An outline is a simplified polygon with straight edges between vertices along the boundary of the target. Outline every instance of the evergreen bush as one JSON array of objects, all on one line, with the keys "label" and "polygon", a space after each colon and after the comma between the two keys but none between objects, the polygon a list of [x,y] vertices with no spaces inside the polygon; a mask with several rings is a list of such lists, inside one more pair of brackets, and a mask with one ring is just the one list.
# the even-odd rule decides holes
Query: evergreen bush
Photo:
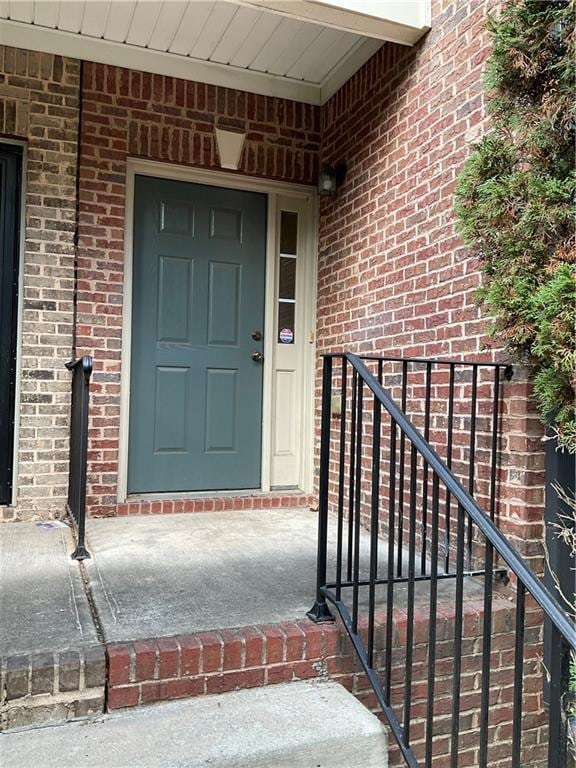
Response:
[{"label": "evergreen bush", "polygon": [[492,38],[492,52],[487,64],[485,87],[492,127],[475,147],[459,178],[456,193],[456,211],[461,234],[481,263],[483,278],[478,298],[492,322],[490,333],[510,351],[533,367],[536,396],[543,419],[555,421],[559,447],[576,452],[576,350],[574,338],[576,318],[576,269],[574,207],[576,187],[575,160],[575,0],[514,0],[505,5],[499,17],[487,18]]}]

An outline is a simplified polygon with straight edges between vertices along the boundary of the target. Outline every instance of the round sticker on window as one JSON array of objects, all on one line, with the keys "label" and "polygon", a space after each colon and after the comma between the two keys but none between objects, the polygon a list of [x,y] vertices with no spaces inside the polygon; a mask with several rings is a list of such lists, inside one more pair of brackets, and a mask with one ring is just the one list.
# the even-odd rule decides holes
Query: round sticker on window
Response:
[{"label": "round sticker on window", "polygon": [[279,333],[279,339],[281,343],[286,344],[292,344],[294,341],[294,333],[292,329],[288,328],[282,328]]}]

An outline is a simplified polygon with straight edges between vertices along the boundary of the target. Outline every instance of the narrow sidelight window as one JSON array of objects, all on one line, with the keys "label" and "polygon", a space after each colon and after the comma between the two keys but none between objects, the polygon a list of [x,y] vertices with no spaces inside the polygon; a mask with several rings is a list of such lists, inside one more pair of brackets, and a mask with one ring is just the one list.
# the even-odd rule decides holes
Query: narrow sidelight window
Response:
[{"label": "narrow sidelight window", "polygon": [[298,214],[290,211],[282,211],[280,222],[280,255],[279,260],[277,332],[277,341],[281,344],[294,344],[295,340],[296,281],[298,230]]}]

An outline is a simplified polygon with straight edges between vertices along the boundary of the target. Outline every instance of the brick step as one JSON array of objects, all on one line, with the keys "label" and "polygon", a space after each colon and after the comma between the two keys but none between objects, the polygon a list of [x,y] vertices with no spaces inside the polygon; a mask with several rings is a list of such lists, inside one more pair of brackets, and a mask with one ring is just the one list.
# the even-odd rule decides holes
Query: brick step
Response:
[{"label": "brick step", "polygon": [[[300,680],[331,679],[339,681],[375,712],[379,712],[378,704],[341,622],[315,624],[307,618],[299,621],[225,629],[118,643],[108,643],[107,708],[111,710],[138,706],[160,701],[214,694]],[[415,608],[414,623],[414,688],[419,692],[425,688],[429,615],[427,608]],[[481,654],[476,653],[477,641],[482,635],[483,604],[472,600],[464,607],[463,648],[480,670]],[[439,605],[436,628],[438,669],[451,664],[450,652],[453,647],[454,617],[452,607]],[[393,628],[393,681],[398,674],[403,684],[407,617],[405,612],[395,609]],[[509,631],[512,621],[509,603],[499,599],[494,606],[493,629],[500,637],[494,640],[493,648],[509,649],[514,637]],[[383,668],[385,661],[380,651],[383,646],[386,627],[386,611],[377,611],[375,617],[376,668]],[[366,635],[367,618],[361,615],[359,622],[361,635]]]},{"label": "brick step", "polygon": [[[236,493],[193,496],[189,498],[171,499],[135,499],[117,504],[115,512],[116,516],[214,512],[274,509],[310,508],[316,503],[314,497],[297,491],[272,491],[265,493],[260,492],[250,493]],[[91,515],[95,517],[106,516],[96,507],[91,510]]]},{"label": "brick step", "polygon": [[0,731],[65,722],[73,720],[94,718],[104,712],[106,672],[106,660],[103,645],[94,645],[69,648],[53,652],[7,655],[0,660],[1,671],[0,688]]},{"label": "brick step", "polygon": [[[304,620],[121,643],[107,644],[108,680],[107,704],[110,711],[174,699],[226,693],[241,689],[260,688],[293,681],[330,680],[340,683],[371,711],[380,716],[380,711],[374,694],[340,623],[318,625]],[[495,597],[492,608],[490,714],[488,742],[495,755],[501,744],[508,743],[512,725],[512,704],[514,672],[514,609],[504,594]],[[472,597],[465,601],[461,650],[461,765],[478,766],[478,717],[481,695],[482,638],[484,613],[482,600]],[[541,644],[541,624],[538,612],[531,609],[527,616],[524,679],[524,701],[523,740],[535,767],[546,765],[546,723],[541,706],[542,676],[539,659]],[[439,603],[436,619],[436,646],[434,712],[442,718],[434,741],[439,760],[448,759],[450,744],[449,733],[443,729],[450,726],[454,660],[454,605]],[[428,606],[415,608],[411,700],[412,717],[411,740],[418,759],[423,759],[427,702],[429,614]],[[396,712],[401,712],[405,686],[407,614],[398,606],[394,612],[391,681],[391,702]],[[383,680],[386,668],[384,645],[386,614],[380,610],[375,617],[375,666]],[[390,743],[390,768],[400,768],[404,763],[397,747]],[[361,621],[360,630],[365,637],[367,622]],[[494,768],[503,768],[505,761],[494,763]]]},{"label": "brick step", "polygon": [[[328,679],[341,684],[371,711],[379,714],[378,704],[341,623],[317,624],[304,620],[107,644],[105,666],[102,649],[82,653],[70,650],[53,656],[52,668],[36,657],[16,657],[3,665],[4,718],[11,718],[12,727],[46,723],[89,716],[102,708],[104,676],[108,711],[151,709],[141,706],[175,699],[202,699],[208,694],[226,694],[243,689],[269,688],[266,695],[272,695],[279,684]],[[514,609],[504,594],[494,596],[491,627],[491,671],[489,745],[495,751],[508,740],[511,728],[514,669]],[[481,693],[483,602],[471,596],[465,603],[461,649],[461,766],[478,765],[478,715]],[[531,605],[526,615],[525,636],[523,747],[530,751],[531,765],[544,767],[546,751],[546,720],[542,713],[541,628],[540,614]],[[454,648],[454,606],[439,602],[436,619],[436,644],[434,709],[442,723],[434,740],[440,757],[449,753],[450,738],[444,728],[450,725]],[[415,607],[411,700],[413,720],[410,739],[420,760],[424,746],[427,697],[429,611],[427,605]],[[405,679],[407,616],[400,606],[394,607],[391,682],[391,703],[398,713],[402,708]],[[387,666],[384,645],[387,614],[379,610],[375,617],[375,667],[383,677]],[[390,745],[390,767],[399,768],[404,764],[396,746]],[[41,711],[48,697],[53,708],[47,715]],[[361,634],[365,636],[366,621],[360,623]],[[494,762],[494,768],[504,768],[505,762]],[[97,701],[93,708],[89,701],[91,696]]]},{"label": "brick step", "polygon": [[110,768],[177,766],[181,768],[311,768],[388,768],[388,753],[386,733],[382,725],[341,686],[333,682],[278,685],[269,690],[257,689],[162,704],[105,716],[99,722],[85,725],[42,729],[30,734],[12,734],[4,737],[2,747],[2,768],[32,768],[41,762],[42,768],[63,768],[67,766],[106,766]]},{"label": "brick step", "polygon": [[317,625],[307,620],[290,623],[246,627],[235,630],[229,629],[124,643],[111,643],[107,645],[108,668],[108,685],[107,704],[109,710],[136,706],[153,702],[257,687],[298,680],[322,679],[342,671],[343,662],[341,645],[345,640],[338,626],[334,624]]}]

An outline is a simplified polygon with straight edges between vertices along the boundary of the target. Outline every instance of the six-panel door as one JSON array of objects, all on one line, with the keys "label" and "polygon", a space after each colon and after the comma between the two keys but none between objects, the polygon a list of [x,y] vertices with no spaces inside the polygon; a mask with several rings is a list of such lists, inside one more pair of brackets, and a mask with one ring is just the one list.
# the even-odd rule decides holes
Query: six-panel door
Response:
[{"label": "six-panel door", "polygon": [[262,409],[262,360],[256,359],[263,351],[266,219],[266,197],[260,194],[142,176],[135,176],[132,339],[128,487],[130,493],[256,488],[260,486]]}]

